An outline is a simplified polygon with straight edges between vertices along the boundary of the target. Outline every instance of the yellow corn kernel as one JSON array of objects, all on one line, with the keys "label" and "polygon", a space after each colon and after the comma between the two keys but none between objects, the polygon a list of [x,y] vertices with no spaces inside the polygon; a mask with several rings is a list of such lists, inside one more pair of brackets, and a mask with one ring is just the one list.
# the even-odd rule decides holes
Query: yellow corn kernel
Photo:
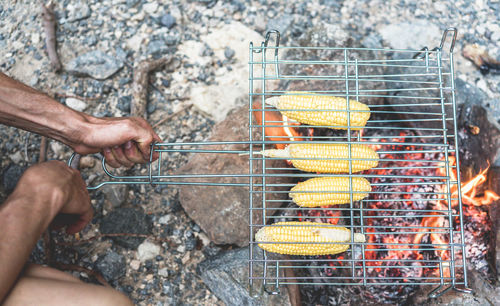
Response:
[{"label": "yellow corn kernel", "polygon": [[[290,160],[295,168],[308,172],[331,173],[349,173],[349,151],[348,144],[332,144],[292,143],[284,149],[271,149],[260,152],[263,155],[267,157],[284,158]],[[352,173],[363,171],[377,166],[379,157],[377,153],[373,149],[368,146],[360,144],[351,144]]]},{"label": "yellow corn kernel", "polygon": [[[330,224],[313,222],[279,222],[272,225],[263,227],[256,233],[255,238],[259,247],[267,251],[280,254],[299,255],[320,255],[337,254],[345,251],[350,247],[347,243],[351,241],[351,231],[344,227],[337,227]],[[354,242],[365,242],[365,235],[358,233],[354,233]]]},{"label": "yellow corn kernel", "polygon": [[[305,207],[317,207],[331,205],[350,203],[350,189],[349,187],[350,181],[349,177],[317,177],[299,183],[291,189],[290,197],[298,206]],[[352,177],[352,201],[359,201],[366,197],[371,190],[371,185],[364,177]]]},{"label": "yellow corn kernel", "polygon": [[347,101],[345,98],[339,97],[316,95],[305,92],[288,92],[287,94],[277,97],[272,97],[265,100],[267,104],[274,106],[284,115],[289,118],[304,124],[319,126],[327,126],[333,129],[347,129],[349,123],[352,130],[359,130],[365,126],[370,116],[370,110],[368,106],[353,99],[349,99],[350,121],[348,123]]}]

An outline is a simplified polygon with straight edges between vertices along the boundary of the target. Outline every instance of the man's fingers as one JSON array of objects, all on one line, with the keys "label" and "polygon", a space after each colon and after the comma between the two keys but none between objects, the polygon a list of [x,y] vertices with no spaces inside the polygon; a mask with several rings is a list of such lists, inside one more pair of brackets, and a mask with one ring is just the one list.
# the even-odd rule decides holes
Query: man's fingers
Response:
[{"label": "man's fingers", "polygon": [[105,148],[102,152],[106,160],[106,163],[112,167],[115,168],[119,168],[120,166],[120,165],[112,153],[110,148]]},{"label": "man's fingers", "polygon": [[120,146],[116,146],[111,149],[112,153],[116,160],[119,164],[128,168],[132,167],[133,166],[133,162],[129,161],[125,155],[125,154]]},{"label": "man's fingers", "polygon": [[131,141],[128,141],[123,147],[126,158],[130,161],[134,163],[145,163],[146,161],[143,157],[135,143]]}]

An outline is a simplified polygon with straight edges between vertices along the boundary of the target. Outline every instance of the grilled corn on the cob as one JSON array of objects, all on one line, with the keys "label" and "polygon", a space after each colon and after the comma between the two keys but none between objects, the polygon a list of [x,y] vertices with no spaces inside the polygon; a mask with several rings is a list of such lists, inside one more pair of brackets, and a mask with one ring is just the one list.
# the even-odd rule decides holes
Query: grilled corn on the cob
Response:
[{"label": "grilled corn on the cob", "polygon": [[[272,225],[261,228],[256,234],[255,239],[258,243],[259,247],[267,251],[276,253],[294,255],[320,255],[337,254],[345,251],[350,247],[347,243],[351,241],[351,231],[344,227],[334,227],[330,224],[313,222],[279,222]],[[364,234],[354,233],[354,242],[365,242]]]},{"label": "grilled corn on the cob", "polygon": [[[326,144],[292,143],[283,150],[275,149],[265,150],[259,153],[267,157],[284,158],[291,160],[294,167],[303,171],[309,172],[332,173],[349,173],[349,151],[348,144]],[[378,165],[378,155],[373,149],[368,146],[359,144],[351,144],[352,173],[374,168]]]},{"label": "grilled corn on the cob", "polygon": [[[328,205],[344,204],[350,202],[350,182],[349,177],[317,177],[299,183],[291,189],[290,197],[298,206],[305,207],[318,207]],[[371,190],[371,185],[364,177],[352,177],[352,201],[359,201],[366,197]]]},{"label": "grilled corn on the cob", "polygon": [[360,129],[364,127],[370,116],[370,110],[367,105],[351,99],[349,100],[350,122],[348,122],[347,102],[346,98],[316,95],[305,92],[290,92],[285,95],[277,97],[273,97],[266,99],[266,103],[275,107],[284,115],[301,123],[318,126],[327,126],[334,129],[347,129],[349,123],[352,129]]}]

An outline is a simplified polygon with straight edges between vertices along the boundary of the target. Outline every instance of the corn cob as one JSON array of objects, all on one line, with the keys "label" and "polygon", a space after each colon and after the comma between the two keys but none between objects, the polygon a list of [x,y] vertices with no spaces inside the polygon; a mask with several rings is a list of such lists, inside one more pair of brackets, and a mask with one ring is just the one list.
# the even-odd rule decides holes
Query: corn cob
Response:
[{"label": "corn cob", "polygon": [[[348,144],[313,144],[309,143],[305,144],[301,143],[300,144],[292,143],[284,149],[270,149],[259,152],[266,157],[285,158],[291,160],[294,167],[300,170],[308,172],[333,173],[349,173],[349,154]],[[357,144],[351,144],[352,173],[374,168],[378,165],[378,154],[371,148],[365,145]]]},{"label": "corn cob", "polygon": [[[279,222],[272,225],[261,228],[255,235],[255,240],[259,243],[259,247],[267,251],[281,254],[298,255],[320,255],[337,254],[345,251],[349,248],[349,244],[344,244],[351,241],[351,231],[344,227],[334,227],[330,224],[311,222]],[[364,234],[354,233],[354,242],[365,242]]]},{"label": "corn cob", "polygon": [[272,97],[265,100],[267,104],[274,106],[284,115],[301,123],[310,125],[321,126],[327,126],[334,129],[347,129],[349,123],[353,130],[358,130],[365,126],[370,116],[370,110],[367,105],[351,99],[349,100],[350,122],[347,119],[347,100],[341,97],[323,96],[313,94],[305,92],[290,92],[285,95],[277,97]]},{"label": "corn cob", "polygon": [[[317,177],[299,183],[291,189],[290,197],[298,206],[305,207],[318,207],[328,205],[332,205],[350,203],[349,177]],[[365,178],[359,177],[352,177],[352,201],[359,201],[366,197],[371,190],[371,185]]]}]

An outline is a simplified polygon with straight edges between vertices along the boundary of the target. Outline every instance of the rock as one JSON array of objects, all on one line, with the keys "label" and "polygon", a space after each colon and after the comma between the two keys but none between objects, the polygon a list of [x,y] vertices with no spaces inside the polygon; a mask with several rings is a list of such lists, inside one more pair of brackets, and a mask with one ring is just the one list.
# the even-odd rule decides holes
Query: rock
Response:
[{"label": "rock", "polygon": [[293,16],[288,14],[284,14],[282,15],[281,15],[277,18],[270,19],[267,24],[266,31],[273,30],[277,30],[279,31],[281,35],[285,35],[289,33],[285,33],[291,28],[293,21]]},{"label": "rock", "polygon": [[476,104],[482,104],[489,99],[486,94],[480,89],[473,84],[466,82],[459,78],[456,78],[455,81],[456,96],[456,100],[457,104],[471,103]]},{"label": "rock", "polygon": [[12,164],[8,166],[8,167],[2,174],[2,184],[1,184],[6,194],[10,194],[15,188],[19,180],[24,172],[27,168],[28,167],[23,167],[16,164]]},{"label": "rock", "polygon": [[169,223],[172,219],[172,215],[165,215],[161,217],[160,217],[158,221],[159,224],[161,224],[165,225]]},{"label": "rock", "polygon": [[144,241],[143,243],[139,245],[137,252],[137,259],[142,262],[153,259],[158,255],[159,255],[161,250],[160,246],[148,241]]},{"label": "rock", "polygon": [[103,80],[111,76],[123,67],[124,63],[121,61],[99,50],[95,50],[97,51],[92,51],[79,56],[71,61],[69,63],[66,68],[68,72],[76,75],[89,76],[95,79]]},{"label": "rock", "polygon": [[229,47],[226,47],[224,51],[224,54],[227,59],[232,59],[234,57],[235,53],[235,51]]},{"label": "rock", "polygon": [[153,55],[160,55],[164,54],[168,52],[168,47],[165,41],[161,40],[153,40],[148,43],[147,49],[147,53]]},{"label": "rock", "polygon": [[[239,22],[231,22],[213,30],[210,34],[200,36],[200,42],[186,41],[178,46],[180,56],[184,55],[189,58],[189,62],[195,64],[204,65],[209,63],[210,58],[201,56],[205,44],[209,46],[214,52],[214,56],[222,62],[225,58],[224,54],[226,47],[230,47],[235,53],[230,71],[223,67],[216,71],[215,78],[213,84],[208,86],[202,83],[193,85],[189,94],[190,100],[197,108],[209,115],[216,121],[221,121],[231,109],[238,107],[239,98],[248,93],[248,46],[251,41],[257,44],[264,40],[262,36]],[[259,82],[255,82],[257,87],[260,88]]]},{"label": "rock", "polygon": [[161,25],[162,25],[170,29],[174,27],[176,23],[176,18],[170,14],[166,13],[168,14],[163,15],[160,20]]},{"label": "rock", "polygon": [[[262,290],[262,281],[258,279],[254,280],[253,296],[250,294],[248,286],[248,260],[249,248],[244,248],[227,251],[205,261],[198,265],[198,273],[204,282],[215,295],[219,298],[227,305],[291,305],[287,289],[281,288],[281,294],[277,295],[271,295]],[[254,264],[253,276],[263,276],[263,264]],[[257,258],[262,260],[262,251],[255,246],[255,254]]]},{"label": "rock", "polygon": [[93,168],[94,167],[96,163],[96,159],[94,157],[90,156],[86,155],[88,156],[82,156],[80,160],[79,167],[81,169]]},{"label": "rock", "polygon": [[[129,96],[123,96],[119,97],[118,101],[117,108],[123,112],[128,113],[130,113],[131,107],[132,96],[128,95]],[[129,79],[127,83],[131,81]]]},{"label": "rock", "polygon": [[127,193],[128,191],[127,185],[107,185],[103,186],[102,191],[105,195],[106,199],[111,203],[113,208],[119,207],[124,203],[127,197]]},{"label": "rock", "polygon": [[158,275],[162,276],[163,277],[167,278],[169,274],[168,271],[168,269],[167,268],[163,268],[159,270],[158,271]]},{"label": "rock", "polygon": [[[150,221],[142,209],[128,208],[117,208],[104,217],[100,225],[100,229],[101,233],[106,234],[126,233],[137,234],[144,234],[146,235],[151,234],[151,226]],[[139,237],[128,237],[124,236],[122,237],[112,237],[113,241],[126,248],[135,249],[143,242],[145,238]]]},{"label": "rock", "polygon": [[139,260],[132,260],[130,263],[130,267],[134,270],[138,270],[140,266],[140,264],[141,264]]},{"label": "rock", "polygon": [[97,268],[108,282],[115,282],[119,279],[125,275],[126,271],[125,259],[123,255],[118,254],[112,250],[102,257],[97,261]]},{"label": "rock", "polygon": [[68,12],[69,10],[67,20],[69,22],[73,22],[88,18],[91,14],[91,12],[90,8],[88,4],[81,2],[77,2],[79,3],[71,4],[71,3],[67,6]]},{"label": "rock", "polygon": [[382,37],[392,48],[399,49],[410,49],[419,50],[426,46],[430,49],[439,46],[443,31],[436,25],[426,20],[418,20],[412,23],[404,22],[396,24],[392,23],[382,27],[379,32]]},{"label": "rock", "polygon": [[[215,244],[236,244],[240,246],[248,245],[249,229],[249,197],[247,188],[233,187],[191,186],[183,184],[180,188],[179,199],[184,210],[201,228]],[[188,163],[178,170],[178,174],[201,174],[206,173],[227,174],[244,173],[248,171],[249,164],[248,157],[235,154],[206,154],[200,153],[193,156]],[[244,106],[230,112],[225,120],[215,125],[209,141],[247,140],[248,130],[248,106]],[[274,193],[270,192],[266,195],[268,200],[285,200],[289,196],[284,192],[287,187],[268,187],[268,190],[283,191]],[[227,176],[223,178],[217,178],[216,182],[225,183],[248,183],[248,178]],[[219,150],[248,150],[248,144],[239,144],[235,145],[214,146],[210,149]],[[267,184],[291,184],[293,179],[285,177],[276,177],[267,179]],[[285,162],[281,160],[267,161],[267,167],[272,168],[285,167]],[[275,207],[281,205],[280,201],[267,202],[269,210],[268,214],[272,214]],[[262,220],[262,213],[255,211],[253,218],[255,224],[260,224]],[[261,203],[260,193],[254,193],[254,207],[260,207]],[[261,171],[261,162],[254,161],[255,172]],[[259,131],[254,131],[255,139],[259,139]],[[256,178],[254,182],[259,185],[261,178]]]},{"label": "rock", "polygon": [[23,159],[23,157],[20,151],[16,151],[14,154],[10,154],[9,157],[12,161],[12,162],[16,164],[20,163]]},{"label": "rock", "polygon": [[74,98],[69,97],[71,98],[66,98],[65,103],[67,106],[75,110],[82,112],[87,108],[87,103],[81,100]]},{"label": "rock", "polygon": [[146,13],[150,14],[150,15],[155,13],[157,11],[158,7],[158,3],[156,2],[151,2],[143,5],[143,9]]}]

